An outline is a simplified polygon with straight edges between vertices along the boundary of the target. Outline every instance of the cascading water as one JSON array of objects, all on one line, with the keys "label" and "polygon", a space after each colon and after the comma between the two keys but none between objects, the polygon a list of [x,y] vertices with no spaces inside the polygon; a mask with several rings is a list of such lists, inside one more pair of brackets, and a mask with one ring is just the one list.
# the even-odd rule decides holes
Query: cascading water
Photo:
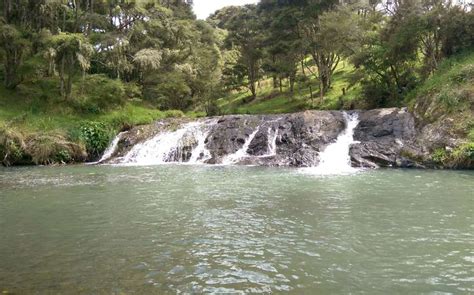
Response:
[{"label": "cascading water", "polygon": [[205,127],[205,131],[201,130],[204,128],[199,128],[196,133],[195,135],[198,143],[195,149],[193,150],[192,155],[188,163],[192,164],[196,164],[203,163],[211,158],[211,154],[210,152],[206,147],[206,140],[212,128],[217,122],[218,121],[214,120],[210,122],[207,122]]},{"label": "cascading water", "polygon": [[210,130],[214,123],[209,121],[204,122],[200,121],[186,124],[181,128],[175,131],[162,133],[143,143],[135,145],[126,156],[122,159],[121,164],[136,165],[152,165],[170,163],[186,163],[193,164],[202,163],[211,157],[205,146],[205,141]]},{"label": "cascading water", "polygon": [[237,163],[241,159],[246,157],[249,156],[247,151],[251,143],[257,134],[259,130],[260,127],[257,127],[254,132],[252,132],[246,140],[243,146],[237,151],[233,154],[231,154],[227,156],[222,160],[222,164],[225,165],[229,165]]},{"label": "cascading water", "polygon": [[86,163],[89,165],[95,165],[100,164],[110,159],[116,151],[118,147],[118,144],[122,137],[125,132],[121,132],[116,136],[105,151],[101,158],[96,162]]},{"label": "cascading water", "polygon": [[345,130],[340,134],[335,142],[326,147],[324,151],[320,153],[320,163],[317,167],[305,168],[301,169],[305,172],[308,172],[312,174],[324,175],[345,174],[357,172],[359,170],[351,166],[351,159],[349,154],[350,146],[356,142],[353,137],[355,129],[359,123],[358,117],[358,113],[349,114],[344,111],[344,116],[347,126]]},{"label": "cascading water", "polygon": [[[247,135],[242,147],[233,153],[236,147],[231,144],[226,146],[226,141],[222,141],[223,135],[232,137],[243,136],[243,130],[239,130],[233,125],[228,126],[229,130],[224,129],[222,123],[227,121],[220,119],[208,119],[185,124],[176,130],[161,133],[146,141],[135,145],[126,155],[113,161],[122,165],[152,165],[172,163],[194,164],[211,163],[220,163],[224,165],[230,165],[243,163],[260,165],[285,163],[294,155],[288,152],[288,136],[296,136],[288,133],[288,129],[276,122],[281,119],[269,121],[261,120],[252,124],[256,126],[253,132]],[[335,142],[326,147],[324,151],[319,154],[320,162],[319,166],[305,169],[303,170],[313,174],[342,174],[355,172],[357,169],[352,168],[349,153],[350,146],[354,143],[353,137],[355,129],[359,122],[357,114],[343,113],[347,127],[337,138]],[[100,161],[107,161],[115,152],[119,141],[123,136],[119,135]],[[298,148],[298,142],[290,141],[294,148]],[[316,150],[311,150],[312,155],[316,155]],[[283,135],[285,140],[281,141]]]},{"label": "cascading water", "polygon": [[[268,133],[268,138],[269,142],[268,143],[268,148],[269,152],[268,155],[264,155],[267,156],[276,156],[277,152],[277,147],[276,143],[279,135],[278,128],[274,128],[276,129],[274,131],[273,128],[269,128]],[[271,135],[273,129],[273,138]]]}]

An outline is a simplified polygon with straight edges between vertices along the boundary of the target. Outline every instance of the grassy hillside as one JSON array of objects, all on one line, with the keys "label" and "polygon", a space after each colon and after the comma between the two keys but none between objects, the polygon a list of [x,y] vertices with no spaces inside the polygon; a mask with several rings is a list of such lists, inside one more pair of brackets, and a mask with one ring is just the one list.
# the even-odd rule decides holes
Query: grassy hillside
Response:
[{"label": "grassy hillside", "polygon": [[[474,164],[474,51],[445,60],[433,76],[428,79],[416,89],[408,95],[406,101],[410,108],[418,119],[420,125],[431,124],[433,129],[438,131],[441,134],[449,134],[456,138],[459,138],[463,143],[454,149],[442,147],[437,148],[433,153],[433,160],[443,166],[454,167],[461,165],[465,167],[472,167]],[[468,166],[466,162],[472,163]]]},{"label": "grassy hillside", "polygon": [[[278,88],[273,88],[273,84],[271,79],[267,79],[260,82],[256,99],[250,101],[250,92],[245,89],[233,92],[231,95],[218,100],[218,105],[223,114],[261,114],[288,113],[310,109],[347,109],[360,98],[360,88],[358,84],[351,85],[350,78],[354,71],[353,67],[349,63],[341,62],[335,72],[332,87],[321,102],[319,95],[318,83],[316,77],[311,77],[311,82],[313,95],[313,99],[311,99],[309,83],[295,83],[293,96],[291,95],[288,81],[285,80],[283,84],[284,88],[281,94]],[[346,92],[343,96],[343,88],[345,88]]]},{"label": "grassy hillside", "polygon": [[97,158],[108,145],[110,141],[117,132],[135,125],[146,124],[162,118],[169,117],[183,116],[183,112],[171,111],[163,112],[153,108],[143,102],[130,100],[123,104],[109,108],[105,111],[85,111],[78,107],[76,102],[62,100],[59,95],[55,96],[56,89],[41,89],[37,84],[32,85],[23,85],[14,91],[8,90],[0,85],[0,164],[8,165],[15,164],[49,164],[58,163],[81,162],[87,159],[91,160]]}]

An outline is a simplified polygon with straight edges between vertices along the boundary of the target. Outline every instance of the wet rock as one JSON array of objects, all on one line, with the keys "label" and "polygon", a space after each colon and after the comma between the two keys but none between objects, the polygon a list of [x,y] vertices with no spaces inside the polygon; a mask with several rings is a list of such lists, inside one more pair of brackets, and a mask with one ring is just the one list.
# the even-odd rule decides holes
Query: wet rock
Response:
[{"label": "wet rock", "polygon": [[[319,165],[320,154],[329,144],[333,143],[345,128],[346,122],[342,112],[334,111],[307,111],[293,114],[251,116],[247,115],[234,115],[208,119],[202,119],[207,127],[206,136],[204,141],[206,156],[205,162],[209,164],[221,164],[231,158],[231,163],[246,165],[307,167]],[[406,109],[390,108],[357,112],[360,121],[354,132],[354,138],[357,142],[350,147],[350,155],[353,166],[370,168],[387,167],[423,168],[432,166],[431,153],[438,147],[454,147],[462,143],[461,135],[457,134],[449,119],[443,119],[429,125],[417,125],[416,118]],[[185,119],[167,119],[152,124],[133,128],[124,135],[119,143],[115,159],[125,156],[133,146],[164,132],[171,132],[180,128],[190,121]],[[167,161],[188,162],[199,142],[194,134],[186,134],[170,152]]]},{"label": "wet rock", "polygon": [[350,153],[353,166],[370,168],[383,167],[412,167],[418,164],[411,160],[402,156],[404,150],[408,148],[417,151],[421,148],[415,144],[417,132],[414,117],[405,109],[392,108],[388,109],[381,109],[359,112],[359,123],[354,132],[354,139],[359,142],[351,146]]}]

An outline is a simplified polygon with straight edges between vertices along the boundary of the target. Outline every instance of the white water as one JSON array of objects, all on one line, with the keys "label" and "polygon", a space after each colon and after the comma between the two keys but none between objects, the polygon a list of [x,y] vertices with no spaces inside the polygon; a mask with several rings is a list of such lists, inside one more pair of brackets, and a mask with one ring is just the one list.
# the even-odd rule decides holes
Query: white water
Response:
[{"label": "white water", "polygon": [[279,131],[277,127],[274,131],[272,127],[269,127],[268,130],[267,139],[268,137],[267,147],[268,151],[267,154],[256,156],[259,158],[264,158],[273,157],[277,155],[277,145],[276,143],[279,135]]},{"label": "white water", "polygon": [[188,163],[192,164],[196,164],[203,163],[208,160],[212,157],[210,152],[206,147],[206,140],[212,128],[217,122],[215,119],[214,121],[206,123],[206,129],[205,131],[201,130],[204,128],[199,128],[196,133],[195,135],[197,139],[198,143],[198,144],[194,150],[193,149],[192,155]]},{"label": "white water", "polygon": [[249,156],[248,152],[247,152],[249,147],[259,130],[258,126],[255,131],[251,134],[249,135],[241,149],[240,149],[233,154],[231,154],[227,156],[222,160],[222,164],[225,165],[229,165],[237,163],[241,159],[246,157]]},{"label": "white water", "polygon": [[121,132],[115,137],[109,146],[106,150],[101,158],[97,163],[102,163],[105,161],[110,159],[113,155],[117,149],[119,141],[125,132]]},{"label": "white water", "polygon": [[[205,140],[213,124],[208,122],[193,122],[184,125],[182,128],[172,132],[165,132],[157,135],[151,139],[140,144],[135,145],[120,163],[131,165],[152,165],[163,164],[173,162],[183,162],[182,156],[184,146],[189,146],[189,142],[186,145],[186,141],[197,141],[197,146],[193,149],[191,157],[187,163],[193,164],[202,163],[211,157],[205,146]],[[177,161],[172,158],[178,157]]]},{"label": "white water", "polygon": [[269,154],[266,156],[276,156],[277,152],[277,146],[276,144],[279,133],[279,131],[277,127],[273,132],[273,138],[269,135],[271,135],[272,128],[269,128],[268,133],[268,139],[269,141],[268,146]]},{"label": "white water", "polygon": [[[162,133],[142,143],[136,145],[121,159],[120,163],[127,165],[153,165],[171,163],[176,163],[197,164],[204,163],[211,158],[211,153],[206,147],[206,140],[213,127],[217,122],[216,120],[193,122],[184,125],[175,131]],[[344,116],[347,125],[346,129],[340,134],[335,142],[326,147],[324,151],[320,153],[320,163],[317,167],[305,168],[300,170],[309,173],[319,175],[346,174],[357,172],[359,170],[351,167],[351,162],[349,151],[351,144],[355,143],[353,138],[354,130],[357,126],[359,122],[357,114],[350,115],[344,112]],[[248,154],[249,147],[262,126],[258,126],[246,139],[242,147],[237,151],[224,157],[222,161],[222,165],[231,165],[239,163],[242,159],[253,156]],[[268,127],[267,136],[268,140],[267,144],[268,152],[264,155],[258,156],[258,158],[272,157],[277,155],[277,142],[279,134],[278,128]],[[112,156],[122,135],[123,134],[119,134],[100,161],[104,161]]]},{"label": "white water", "polygon": [[350,146],[356,142],[353,137],[355,129],[359,123],[358,116],[356,113],[350,115],[344,112],[344,116],[347,125],[346,129],[340,134],[335,142],[326,147],[324,151],[320,153],[320,163],[317,167],[303,168],[302,171],[307,173],[319,175],[327,175],[350,174],[360,170],[351,166],[351,159],[349,154]]}]

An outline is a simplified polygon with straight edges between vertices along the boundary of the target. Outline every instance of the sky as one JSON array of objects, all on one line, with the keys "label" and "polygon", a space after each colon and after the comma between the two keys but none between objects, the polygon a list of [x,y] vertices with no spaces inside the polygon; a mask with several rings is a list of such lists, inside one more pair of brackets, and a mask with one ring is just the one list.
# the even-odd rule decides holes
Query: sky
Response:
[{"label": "sky", "polygon": [[260,2],[257,0],[194,0],[194,11],[199,19],[206,19],[209,15],[213,13],[217,10],[223,7],[233,5],[237,5],[254,4]]}]

